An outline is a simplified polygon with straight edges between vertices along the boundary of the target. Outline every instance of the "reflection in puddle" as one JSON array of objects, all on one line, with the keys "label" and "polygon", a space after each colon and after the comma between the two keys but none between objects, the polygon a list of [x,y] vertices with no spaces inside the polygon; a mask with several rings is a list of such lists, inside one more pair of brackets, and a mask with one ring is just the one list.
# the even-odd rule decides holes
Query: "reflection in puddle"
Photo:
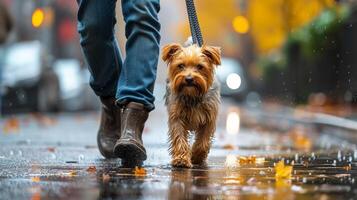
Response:
[{"label": "reflection in puddle", "polygon": [[[57,175],[68,173],[71,169],[60,169],[51,172],[42,167],[38,167],[38,174],[31,181],[37,186],[41,186],[39,194],[36,189],[27,190],[32,197],[46,199],[49,195],[58,199],[68,199],[68,195],[80,199],[191,199],[235,199],[239,198],[256,199],[319,199],[324,195],[329,199],[353,199],[357,194],[357,186],[355,180],[357,173],[357,162],[348,158],[354,155],[354,151],[325,150],[324,152],[318,151],[314,153],[299,153],[297,157],[295,152],[285,154],[259,157],[248,156],[244,157],[230,154],[219,161],[215,161],[216,165],[210,165],[206,168],[178,169],[167,166],[147,166],[135,169],[114,167],[113,163],[105,161],[99,162],[94,166],[84,166],[77,169],[77,175],[70,178]],[[241,157],[245,162],[240,163]],[[335,159],[341,156],[341,160]]]},{"label": "reflection in puddle", "polygon": [[236,155],[228,155],[226,156],[225,167],[228,168],[235,168],[239,166],[239,163]]},{"label": "reflection in puddle", "polygon": [[235,135],[238,134],[240,127],[240,120],[239,109],[235,108],[237,109],[230,109],[230,111],[228,113],[226,121],[226,132],[231,135]]}]

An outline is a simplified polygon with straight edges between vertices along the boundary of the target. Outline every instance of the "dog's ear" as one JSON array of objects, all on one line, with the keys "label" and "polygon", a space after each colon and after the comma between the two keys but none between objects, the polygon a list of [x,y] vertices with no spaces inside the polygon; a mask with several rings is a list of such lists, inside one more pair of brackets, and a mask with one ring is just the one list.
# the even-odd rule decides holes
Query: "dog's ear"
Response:
[{"label": "dog's ear", "polygon": [[180,49],[181,51],[182,47],[180,44],[174,43],[173,44],[169,44],[163,47],[162,52],[162,60],[168,63],[170,62],[174,54],[175,55]]},{"label": "dog's ear", "polygon": [[209,59],[212,64],[216,65],[220,65],[221,63],[221,49],[220,47],[208,46],[204,45],[201,50],[204,55]]}]

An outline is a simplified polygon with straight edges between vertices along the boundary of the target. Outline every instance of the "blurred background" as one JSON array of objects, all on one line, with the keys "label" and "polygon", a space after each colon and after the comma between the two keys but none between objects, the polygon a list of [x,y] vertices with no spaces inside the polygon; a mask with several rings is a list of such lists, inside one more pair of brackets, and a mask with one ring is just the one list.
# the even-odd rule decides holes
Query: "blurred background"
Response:
[{"label": "blurred background", "polygon": [[[357,100],[357,3],[353,0],[223,0],[196,0],[197,10],[205,42],[210,45],[221,46],[223,53],[222,65],[216,71],[222,86],[221,90],[222,96],[239,104],[255,107],[261,105],[277,104],[286,106],[297,107],[311,111],[328,113],[345,117],[354,118],[357,112],[356,106]],[[76,23],[77,2],[73,0],[0,0],[0,55],[1,111],[2,115],[16,113],[97,110],[100,103],[88,86],[89,74],[80,49]],[[184,0],[161,0],[160,18],[162,25],[162,45],[172,42],[184,43],[190,35]],[[161,104],[165,86],[166,66],[160,61],[158,69],[158,77],[155,89],[157,104]],[[125,44],[124,27],[121,12],[120,3],[117,4],[117,15],[118,21],[116,34],[123,53]]]}]

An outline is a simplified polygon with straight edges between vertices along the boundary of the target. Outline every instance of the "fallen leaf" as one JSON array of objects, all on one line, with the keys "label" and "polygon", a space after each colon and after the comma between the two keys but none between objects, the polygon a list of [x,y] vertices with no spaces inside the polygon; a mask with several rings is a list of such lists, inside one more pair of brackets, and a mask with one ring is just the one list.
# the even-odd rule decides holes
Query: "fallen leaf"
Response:
[{"label": "fallen leaf", "polygon": [[310,138],[302,136],[299,136],[295,138],[294,143],[295,148],[300,149],[307,150],[311,149],[312,145]]},{"label": "fallen leaf", "polygon": [[53,147],[49,147],[46,149],[50,152],[55,152],[55,148]]},{"label": "fallen leaf", "polygon": [[348,165],[343,167],[343,170],[344,168],[347,172],[348,171],[352,169],[351,164]]},{"label": "fallen leaf", "polygon": [[41,114],[39,113],[32,113],[33,118],[37,121],[39,125],[44,126],[51,126],[56,124],[58,122],[55,119]]},{"label": "fallen leaf", "polygon": [[275,178],[278,179],[291,179],[291,176],[293,167],[291,166],[286,166],[284,163],[284,161],[281,161],[277,163],[275,167]]},{"label": "fallen leaf", "polygon": [[18,132],[20,128],[20,123],[18,119],[14,118],[9,118],[9,119],[5,121],[3,128],[3,132],[5,133],[9,133]]},{"label": "fallen leaf", "polygon": [[65,176],[72,177],[77,175],[77,172],[73,170],[71,170],[67,173],[62,174]]},{"label": "fallen leaf", "polygon": [[136,166],[134,170],[134,175],[137,176],[145,176],[146,174],[146,170],[144,168],[138,167]]},{"label": "fallen leaf", "polygon": [[96,167],[94,166],[89,166],[86,171],[90,173],[95,173],[96,171]]},{"label": "fallen leaf", "polygon": [[254,164],[256,161],[256,156],[250,156],[246,157],[242,156],[240,157],[239,158],[239,163],[242,164]]},{"label": "fallen leaf", "polygon": [[278,178],[277,180],[276,178],[275,186],[278,188],[286,188],[291,186],[291,179],[286,179]]},{"label": "fallen leaf", "polygon": [[223,144],[223,149],[230,150],[234,150],[235,148],[233,145],[229,144],[225,144],[224,146]]},{"label": "fallen leaf", "polygon": [[34,176],[36,177],[32,177],[31,180],[33,182],[40,182],[40,177]]}]

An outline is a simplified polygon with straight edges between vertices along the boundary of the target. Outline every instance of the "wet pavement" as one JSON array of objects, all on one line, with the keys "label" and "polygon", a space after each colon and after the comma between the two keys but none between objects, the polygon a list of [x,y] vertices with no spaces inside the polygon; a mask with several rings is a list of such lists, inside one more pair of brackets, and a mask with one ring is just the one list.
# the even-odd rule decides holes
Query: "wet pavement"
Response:
[{"label": "wet pavement", "polygon": [[106,160],[101,157],[96,146],[96,132],[100,116],[97,112],[75,113],[66,113],[55,115],[42,115],[36,114],[9,116],[0,120],[1,131],[0,138],[0,199],[154,199],[319,199],[323,200],[334,199],[357,199],[357,148],[355,142],[356,137],[349,131],[331,128],[324,125],[294,120],[300,116],[292,111],[284,113],[275,109],[248,109],[233,104],[228,101],[223,101],[214,142],[210,154],[207,168],[196,166],[192,169],[176,169],[169,166],[170,158],[168,154],[166,114],[161,102],[158,102],[157,108],[151,115],[144,132],[144,140],[148,153],[148,158],[143,167],[134,169],[121,167],[119,159]]}]

